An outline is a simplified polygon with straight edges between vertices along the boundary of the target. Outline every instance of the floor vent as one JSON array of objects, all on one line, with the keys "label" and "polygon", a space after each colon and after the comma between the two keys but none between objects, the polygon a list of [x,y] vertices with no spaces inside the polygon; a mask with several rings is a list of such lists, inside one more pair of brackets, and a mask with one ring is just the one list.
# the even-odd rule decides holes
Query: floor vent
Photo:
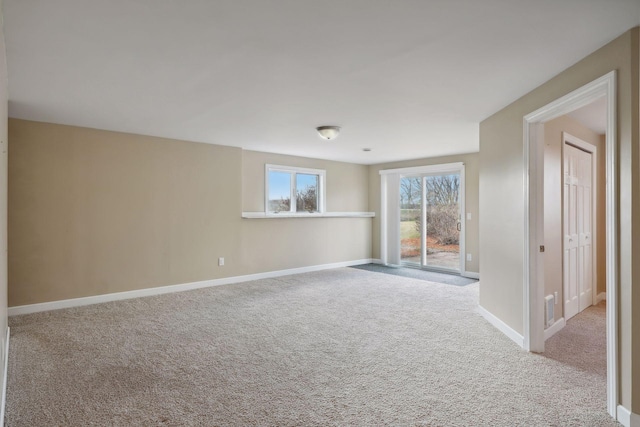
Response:
[{"label": "floor vent", "polygon": [[554,297],[553,295],[549,295],[545,297],[545,323],[547,328],[554,324]]}]

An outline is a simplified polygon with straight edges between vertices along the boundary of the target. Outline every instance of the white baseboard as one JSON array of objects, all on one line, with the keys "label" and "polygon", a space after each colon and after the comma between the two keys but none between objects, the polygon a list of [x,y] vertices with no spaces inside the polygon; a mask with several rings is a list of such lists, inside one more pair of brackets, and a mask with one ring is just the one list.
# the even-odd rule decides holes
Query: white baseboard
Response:
[{"label": "white baseboard", "polygon": [[597,293],[596,299],[595,305],[596,303],[596,305],[602,301],[606,300],[606,292],[602,292],[598,294]]},{"label": "white baseboard", "polygon": [[503,333],[509,338],[522,348],[524,348],[524,337],[518,333],[501,320],[484,308],[479,305],[477,311],[491,324]]},{"label": "white baseboard", "polygon": [[566,324],[564,317],[562,317],[556,321],[548,328],[544,330],[544,339],[545,341],[554,335],[562,329]]},{"label": "white baseboard", "polygon": [[617,405],[617,421],[625,427],[640,427],[640,415],[633,413],[621,405]]},{"label": "white baseboard", "polygon": [[479,280],[480,278],[480,274],[475,272],[470,272],[466,271],[462,273],[461,272],[461,276],[473,279],[475,279]]},{"label": "white baseboard", "polygon": [[382,264],[384,264],[382,260],[380,259],[371,259],[371,263],[376,264],[384,265]]},{"label": "white baseboard", "polygon": [[8,367],[9,347],[10,333],[10,329],[11,328],[7,327],[6,338],[4,349],[4,353],[3,357],[4,361],[3,371],[4,373],[2,387],[1,395],[0,420],[0,425],[4,426],[5,412],[6,403],[7,387]]},{"label": "white baseboard", "polygon": [[60,309],[75,307],[135,298],[192,290],[203,288],[257,280],[311,272],[371,263],[372,259],[357,260],[310,266],[239,276],[172,285],[100,295],[18,306],[8,308],[8,315],[13,316]]},{"label": "white baseboard", "polygon": [[617,413],[616,415],[617,421],[626,427],[631,427],[631,412],[621,405],[617,405]]}]

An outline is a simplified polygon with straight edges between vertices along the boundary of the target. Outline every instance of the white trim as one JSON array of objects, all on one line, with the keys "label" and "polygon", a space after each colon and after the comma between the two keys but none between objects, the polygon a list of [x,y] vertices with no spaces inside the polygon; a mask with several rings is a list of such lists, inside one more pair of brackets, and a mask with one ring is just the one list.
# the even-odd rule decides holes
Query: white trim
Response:
[{"label": "white trim", "polygon": [[371,259],[371,263],[376,264],[383,265],[383,263],[381,259]]},{"label": "white trim", "polygon": [[640,415],[630,411],[622,405],[617,405],[617,421],[621,424],[626,427],[640,427]]},{"label": "white trim", "polygon": [[617,250],[618,242],[617,234],[618,230],[618,215],[617,206],[619,198],[617,194],[618,187],[617,182],[618,175],[617,168],[617,117],[616,113],[617,99],[617,77],[616,72],[612,70],[606,83],[607,109],[607,127],[606,131],[605,178],[606,191],[605,198],[606,206],[605,213],[606,257],[605,272],[606,276],[607,318],[607,407],[610,414],[615,416],[615,409],[618,403],[618,318],[618,254]]},{"label": "white trim", "polygon": [[380,219],[379,223],[380,231],[380,259],[382,264],[388,264],[388,244],[387,225],[388,191],[387,186],[388,176],[383,174],[380,178],[380,183],[381,193],[379,210],[380,208]]},{"label": "white trim", "polygon": [[412,167],[380,170],[379,173],[381,175],[396,174],[400,174],[404,176],[415,174],[436,173],[444,172],[455,171],[459,170],[464,164],[463,162],[454,162],[456,163],[440,164]]},{"label": "white trim", "polygon": [[356,260],[281,270],[202,281],[121,292],[78,298],[12,307],[8,307],[8,315],[13,316],[60,309],[84,306],[95,304],[129,299],[198,289],[264,279],[305,273],[372,263],[373,259]]},{"label": "white trim", "polygon": [[460,274],[461,276],[473,279],[475,279],[479,280],[480,278],[480,274],[475,272],[473,272],[465,271]]},{"label": "white trim", "polygon": [[524,343],[524,337],[518,333],[501,320],[484,308],[482,306],[478,305],[477,309],[478,313],[482,316],[492,325],[504,334],[518,345],[518,346],[523,347]]},{"label": "white trim", "polygon": [[271,164],[265,164],[266,170],[271,170],[285,172],[290,172],[316,175],[320,175],[326,173],[326,170],[322,169],[309,168],[301,167],[290,166]]},{"label": "white trim", "polygon": [[618,402],[618,312],[617,229],[618,231],[616,144],[617,139],[616,94],[616,71],[614,70],[599,78],[529,114],[523,118],[523,145],[524,207],[523,306],[524,341],[525,349],[533,351],[544,351],[544,341],[543,304],[544,292],[539,271],[543,260],[536,247],[543,243],[543,231],[539,224],[543,216],[543,202],[540,198],[539,180],[543,177],[542,166],[538,159],[540,152],[543,148],[539,138],[540,128],[544,122],[566,114],[603,97],[607,98],[606,162],[606,251],[607,317],[607,410],[612,417],[616,417],[616,409]]},{"label": "white trim", "polygon": [[621,405],[617,405],[617,421],[625,427],[631,427],[631,412],[627,409]]},{"label": "white trim", "polygon": [[552,337],[554,335],[565,327],[566,323],[564,317],[562,317],[556,321],[548,328],[544,330],[544,339],[545,341]]},{"label": "white trim", "polygon": [[276,213],[269,212],[269,172],[271,171],[286,172],[291,174],[290,199],[290,214],[296,214],[296,201],[295,175],[299,173],[313,175],[318,175],[318,213],[322,214],[326,212],[326,170],[269,164],[265,164],[265,179],[264,183],[265,187],[265,205],[264,205],[266,216],[273,215],[281,216]]},{"label": "white trim", "polygon": [[401,178],[399,174],[381,175],[381,182],[385,185],[381,187],[381,218],[385,219],[381,223],[381,244],[384,244],[381,248],[381,258],[385,265],[393,264],[398,266],[401,262],[401,251],[400,230],[401,217],[400,192]]},{"label": "white trim", "polygon": [[596,295],[595,305],[596,305],[603,301],[606,301],[606,292],[601,292]]},{"label": "white trim", "polygon": [[[461,229],[459,233],[459,250],[460,266],[459,272],[461,273],[466,270],[466,168],[464,163],[460,166],[459,175],[460,184],[459,201],[459,210]],[[426,224],[425,220],[424,224]]]},{"label": "white trim", "polygon": [[[420,267],[424,269],[427,265],[427,231],[428,227],[427,218],[427,184],[426,186],[427,177],[423,174],[420,178],[421,191],[420,212],[421,217],[420,244]],[[398,237],[400,241],[400,247],[402,247],[402,239],[401,234]],[[402,214],[400,217],[400,222],[402,219]],[[461,256],[459,249],[459,257]],[[401,264],[402,263],[402,256],[401,259]],[[404,263],[407,264],[406,260]]]},{"label": "white trim", "polygon": [[249,219],[267,219],[290,218],[333,218],[338,217],[343,218],[370,218],[375,217],[375,212],[336,212],[314,213],[308,213],[304,212],[296,213],[274,213],[268,214],[264,212],[242,212],[242,218]]},{"label": "white trim", "polygon": [[4,363],[3,369],[4,377],[3,375],[2,393],[0,405],[0,425],[4,426],[6,402],[7,390],[8,366],[9,349],[10,333],[10,329],[11,328],[7,327],[6,338],[4,348],[4,355],[3,353]]},{"label": "white trim", "polygon": [[[421,256],[420,267],[448,272],[454,272],[461,275],[466,269],[466,181],[465,166],[464,162],[457,162],[453,163],[428,165],[413,167],[380,170],[381,180],[384,186],[381,189],[381,197],[384,201],[380,211],[384,213],[387,206],[386,195],[387,190],[386,183],[387,176],[398,176],[400,179],[405,178],[419,177],[421,181],[422,193],[421,211],[422,219],[422,223],[426,225],[426,212],[424,208],[426,199],[426,188],[425,183],[426,177],[448,173],[454,173],[458,174],[460,182],[459,195],[459,222],[461,227],[459,234],[459,264],[458,268],[446,268],[430,266],[426,263],[426,252],[425,248],[426,236],[426,227],[422,227],[420,240],[421,244]],[[389,242],[385,232],[384,240],[381,238],[381,245],[387,246]],[[381,226],[386,233],[388,226],[385,215],[385,222],[382,222]],[[406,265],[410,263],[400,261],[400,265]],[[400,234],[398,231],[396,238],[400,241]]]}]

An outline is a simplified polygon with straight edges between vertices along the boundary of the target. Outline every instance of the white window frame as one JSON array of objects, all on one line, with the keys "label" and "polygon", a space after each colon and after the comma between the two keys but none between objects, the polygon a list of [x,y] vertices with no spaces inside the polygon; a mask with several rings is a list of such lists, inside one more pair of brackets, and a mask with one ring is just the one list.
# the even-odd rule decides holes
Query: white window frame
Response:
[{"label": "white window frame", "polygon": [[[326,170],[321,169],[305,168],[279,165],[269,164],[265,164],[265,215],[270,216],[276,216],[284,214],[289,215],[312,216],[318,216],[324,214],[326,210],[326,206],[325,202],[326,198],[325,186],[326,178]],[[269,173],[272,172],[283,172],[291,174],[290,197],[290,211],[286,212],[269,212]],[[296,209],[296,174],[301,174],[318,175],[318,212],[311,213],[309,212],[297,212]]]}]

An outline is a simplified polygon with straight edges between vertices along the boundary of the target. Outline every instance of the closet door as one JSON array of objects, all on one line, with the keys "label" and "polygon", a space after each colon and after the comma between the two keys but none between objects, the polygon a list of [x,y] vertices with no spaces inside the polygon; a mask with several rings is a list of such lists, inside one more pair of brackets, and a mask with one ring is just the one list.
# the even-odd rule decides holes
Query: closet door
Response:
[{"label": "closet door", "polygon": [[563,226],[564,233],[563,252],[564,316],[566,321],[592,304],[593,280],[593,263],[592,230],[593,225],[592,210],[592,154],[579,149],[569,144],[565,144],[564,151]]}]

